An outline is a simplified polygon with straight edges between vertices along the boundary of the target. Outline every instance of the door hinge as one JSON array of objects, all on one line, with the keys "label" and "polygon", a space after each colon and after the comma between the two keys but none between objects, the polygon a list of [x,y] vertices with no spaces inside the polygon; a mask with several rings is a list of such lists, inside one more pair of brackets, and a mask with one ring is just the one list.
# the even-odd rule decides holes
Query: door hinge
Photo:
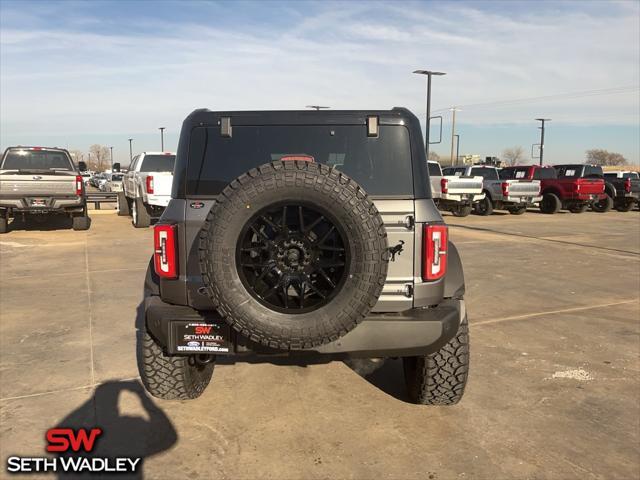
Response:
[{"label": "door hinge", "polygon": [[413,230],[415,224],[415,220],[413,215],[407,215],[404,219],[403,223],[406,229],[407,228],[409,230]]}]

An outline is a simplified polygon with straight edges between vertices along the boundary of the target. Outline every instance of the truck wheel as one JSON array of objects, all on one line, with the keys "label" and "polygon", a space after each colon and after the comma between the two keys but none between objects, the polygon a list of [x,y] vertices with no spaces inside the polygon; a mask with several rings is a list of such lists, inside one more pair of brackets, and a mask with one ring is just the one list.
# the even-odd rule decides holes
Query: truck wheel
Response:
[{"label": "truck wheel", "polygon": [[354,181],[338,170],[322,164],[297,161],[277,161],[251,170],[230,183],[219,196],[209,213],[200,234],[199,261],[206,292],[219,312],[231,326],[247,338],[257,343],[283,350],[308,348],[334,341],[354,328],[370,311],[377,302],[386,278],[389,256],[386,231],[380,214],[363,189]]},{"label": "truck wheel", "polygon": [[582,204],[578,205],[570,206],[569,211],[572,213],[578,214],[583,213],[588,209],[589,205],[587,204]]},{"label": "truck wheel", "polygon": [[616,203],[615,207],[617,211],[622,212],[628,212],[632,209],[634,205],[634,201],[633,200],[629,200],[627,201],[620,201]]},{"label": "truck wheel", "polygon": [[125,192],[117,192],[117,202],[116,207],[117,205],[118,216],[126,216],[130,215],[129,203],[124,193]]},{"label": "truck wheel", "polygon": [[1,214],[0,212],[0,234],[5,233],[8,231],[8,216],[6,213],[2,212]]},{"label": "truck wheel", "polygon": [[468,216],[471,212],[472,210],[472,206],[470,205],[459,205],[452,209],[451,212],[454,216],[459,217],[464,217]]},{"label": "truck wheel", "polygon": [[132,203],[132,224],[137,228],[144,228],[149,227],[151,219],[147,209],[141,197],[137,197]]},{"label": "truck wheel", "polygon": [[73,216],[72,219],[72,226],[73,230],[79,231],[88,230],[91,224],[91,220],[88,215],[84,214],[85,215]]},{"label": "truck wheel", "polygon": [[612,209],[613,205],[613,200],[608,194],[605,198],[599,201],[592,204],[592,208],[595,212],[604,213],[608,212]]},{"label": "truck wheel", "polygon": [[545,193],[541,202],[540,203],[540,212],[547,214],[554,214],[558,212],[561,208],[562,204],[559,198],[553,193]]},{"label": "truck wheel", "polygon": [[493,212],[493,204],[490,198],[486,195],[484,199],[480,200],[475,207],[475,214],[482,216],[490,216]]},{"label": "truck wheel", "polygon": [[453,405],[459,402],[463,395],[468,376],[469,364],[469,340],[468,323],[465,315],[455,337],[451,340],[437,352],[426,356],[404,357],[403,364],[405,381],[410,400],[414,403],[426,405]]},{"label": "truck wheel", "polygon": [[524,214],[527,210],[527,209],[526,205],[525,207],[517,207],[511,208],[509,209],[509,213],[513,215],[520,215]]},{"label": "truck wheel", "polygon": [[145,329],[141,347],[142,367],[141,378],[147,391],[155,397],[168,400],[183,400],[194,399],[200,396],[208,385],[213,373],[214,363],[199,364],[194,361],[194,356],[166,356],[161,349]]}]

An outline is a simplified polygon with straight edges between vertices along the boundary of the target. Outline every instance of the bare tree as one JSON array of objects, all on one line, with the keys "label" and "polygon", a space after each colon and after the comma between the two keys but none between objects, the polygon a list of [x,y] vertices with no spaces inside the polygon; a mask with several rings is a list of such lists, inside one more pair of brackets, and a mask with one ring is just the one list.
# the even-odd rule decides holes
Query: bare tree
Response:
[{"label": "bare tree", "polygon": [[515,146],[510,148],[505,149],[502,153],[502,158],[504,163],[509,166],[513,166],[519,164],[517,163],[522,163],[525,157],[525,152],[523,147],[519,146]]},{"label": "bare tree", "polygon": [[434,151],[429,151],[429,156],[428,160],[436,161],[440,161],[440,156]]},{"label": "bare tree", "polygon": [[78,150],[72,150],[69,152],[72,158],[76,165],[78,165],[78,162],[83,161],[84,161],[84,154],[82,151]]},{"label": "bare tree", "polygon": [[586,158],[588,163],[604,166],[608,166],[623,165],[627,164],[626,158],[621,154],[601,149],[591,149],[586,152]]},{"label": "bare tree", "polygon": [[110,159],[110,152],[109,147],[97,144],[95,144],[90,147],[90,159],[88,163],[88,167],[92,170],[101,172],[105,170],[106,166],[109,165]]}]

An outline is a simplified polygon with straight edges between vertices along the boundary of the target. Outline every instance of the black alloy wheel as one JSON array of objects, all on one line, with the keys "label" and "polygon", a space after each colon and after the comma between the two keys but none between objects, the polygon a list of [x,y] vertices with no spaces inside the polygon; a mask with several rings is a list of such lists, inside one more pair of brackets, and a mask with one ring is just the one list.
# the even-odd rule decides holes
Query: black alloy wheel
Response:
[{"label": "black alloy wheel", "polygon": [[239,277],[250,295],[271,310],[289,314],[306,313],[322,307],[338,294],[346,280],[350,259],[347,235],[330,213],[315,205],[285,202],[269,206],[256,213],[247,223],[241,233],[237,244],[236,255]]}]

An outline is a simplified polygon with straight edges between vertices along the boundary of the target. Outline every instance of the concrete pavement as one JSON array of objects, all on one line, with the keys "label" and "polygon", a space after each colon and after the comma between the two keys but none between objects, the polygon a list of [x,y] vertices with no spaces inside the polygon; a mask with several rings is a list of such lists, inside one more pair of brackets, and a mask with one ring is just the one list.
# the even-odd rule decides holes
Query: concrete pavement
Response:
[{"label": "concrete pavement", "polygon": [[470,380],[462,403],[455,407],[432,408],[408,404],[404,393],[399,360],[299,365],[280,361],[267,363],[225,362],[216,367],[212,383],[201,398],[187,403],[150,400],[139,387],[135,343],[144,274],[151,250],[151,229],[134,229],[128,219],[111,214],[95,215],[90,231],[18,229],[0,237],[0,456],[4,464],[7,455],[43,455],[46,430],[56,425],[100,425],[105,431],[105,448],[145,457],[143,471],[146,478],[431,478],[638,478],[640,474],[640,217],[637,212],[542,215],[530,211],[523,216],[500,215],[446,219],[465,266],[472,351]]}]

